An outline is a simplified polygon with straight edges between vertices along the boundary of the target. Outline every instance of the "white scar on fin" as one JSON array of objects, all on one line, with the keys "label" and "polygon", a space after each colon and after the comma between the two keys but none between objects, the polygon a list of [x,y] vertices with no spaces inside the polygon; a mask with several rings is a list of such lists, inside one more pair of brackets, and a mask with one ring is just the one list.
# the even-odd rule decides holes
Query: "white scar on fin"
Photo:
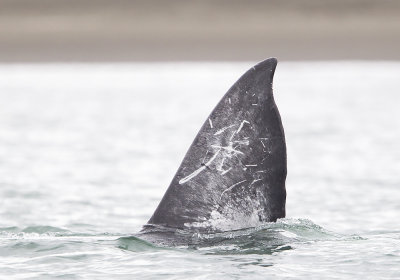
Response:
[{"label": "white scar on fin", "polygon": [[213,128],[213,124],[210,118],[209,119],[209,123],[211,128]]},{"label": "white scar on fin", "polygon": [[234,124],[223,128],[219,130],[215,133],[214,134],[214,135],[218,135],[222,133],[227,129],[232,127],[235,126]]},{"label": "white scar on fin", "polygon": [[244,180],[239,182],[238,182],[226,189],[221,193],[220,200],[221,200],[223,195],[227,192],[231,190],[238,185],[242,183],[247,181],[248,180]]},{"label": "white scar on fin", "polygon": [[229,140],[230,141],[232,141],[233,138],[236,133],[236,131],[234,131],[231,136]]},{"label": "white scar on fin", "polygon": [[232,167],[229,168],[225,170],[224,171],[223,167],[225,159],[226,158],[222,158],[220,165],[217,168],[217,170],[221,172],[221,173],[219,174],[224,175],[229,172],[232,168]]},{"label": "white scar on fin", "polygon": [[239,133],[243,127],[244,123],[250,124],[247,120],[243,120],[240,125],[237,131],[233,132],[229,140],[230,141],[233,139],[234,135]]},{"label": "white scar on fin", "polygon": [[247,120],[243,120],[240,125],[237,131],[236,130],[236,134],[240,132],[243,127],[244,123],[250,124]]},{"label": "white scar on fin", "polygon": [[231,166],[230,168],[221,172],[221,175],[224,175],[229,172],[232,168]]},{"label": "white scar on fin", "polygon": [[204,164],[204,163],[209,151],[207,150],[205,155],[202,161],[202,164]]},{"label": "white scar on fin", "polygon": [[247,145],[249,145],[249,140],[237,140],[233,142],[235,143]]},{"label": "white scar on fin", "polygon": [[244,153],[238,150],[236,150],[231,146],[223,146],[211,145],[211,147],[216,148],[220,149],[219,150],[223,149],[229,151],[227,152],[232,152],[240,154],[244,154]]},{"label": "white scar on fin", "polygon": [[250,186],[257,182],[263,180],[261,179],[257,179],[253,180],[251,184],[250,185]]},{"label": "white scar on fin", "polygon": [[259,165],[255,164],[248,164],[244,166],[248,167],[256,167]]},{"label": "white scar on fin", "polygon": [[183,184],[190,180],[198,175],[210,165],[215,159],[220,152],[222,150],[220,149],[212,156],[209,161],[199,168],[193,172],[189,175],[179,181],[179,184]]},{"label": "white scar on fin", "polygon": [[225,158],[226,157],[222,158],[221,162],[219,166],[218,168],[217,166],[217,170],[219,171],[223,171],[223,169],[222,169],[224,164]]}]

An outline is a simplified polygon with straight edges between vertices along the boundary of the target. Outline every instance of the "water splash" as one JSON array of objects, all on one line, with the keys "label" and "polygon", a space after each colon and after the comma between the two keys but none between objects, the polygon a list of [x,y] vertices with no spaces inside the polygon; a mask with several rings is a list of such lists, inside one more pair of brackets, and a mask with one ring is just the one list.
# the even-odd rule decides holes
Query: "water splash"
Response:
[{"label": "water splash", "polygon": [[148,228],[136,236],[120,238],[118,246],[123,249],[132,251],[153,250],[168,247],[193,250],[209,254],[271,254],[295,248],[297,244],[310,242],[340,240],[353,237],[343,235],[327,230],[307,219],[280,219],[275,223],[266,223],[257,227],[248,228],[232,231],[228,231],[216,233],[203,233],[186,230],[178,230],[155,225]]}]

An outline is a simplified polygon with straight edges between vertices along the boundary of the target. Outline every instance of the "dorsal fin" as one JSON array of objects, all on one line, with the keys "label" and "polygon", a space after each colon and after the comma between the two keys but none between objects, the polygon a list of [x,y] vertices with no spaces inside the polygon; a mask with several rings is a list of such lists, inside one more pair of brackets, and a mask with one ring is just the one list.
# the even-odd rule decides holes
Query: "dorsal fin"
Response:
[{"label": "dorsal fin", "polygon": [[279,218],[285,217],[285,208],[286,192],[285,188],[286,170],[286,145],[281,119],[272,94],[272,81],[277,62],[276,58],[269,58],[256,65],[246,72],[227,92],[205,122],[191,145],[169,187],[159,205],[148,223],[176,228],[193,228],[199,231],[223,231],[255,226],[262,222],[275,221]]}]

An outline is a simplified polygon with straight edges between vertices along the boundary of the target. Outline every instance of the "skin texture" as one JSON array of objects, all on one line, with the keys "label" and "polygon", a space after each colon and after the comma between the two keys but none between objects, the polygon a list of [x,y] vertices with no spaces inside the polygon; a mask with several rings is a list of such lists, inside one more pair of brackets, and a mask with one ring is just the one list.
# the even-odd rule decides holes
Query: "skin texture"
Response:
[{"label": "skin texture", "polygon": [[276,58],[270,58],[259,63],[246,72],[226,93],[205,122],[194,140],[163,198],[144,230],[160,226],[173,229],[180,229],[199,232],[220,232],[256,226],[264,222],[273,222],[285,216],[285,205],[286,197],[285,182],[287,171],[286,146],[284,133],[280,116],[272,94],[272,81],[277,62]]}]

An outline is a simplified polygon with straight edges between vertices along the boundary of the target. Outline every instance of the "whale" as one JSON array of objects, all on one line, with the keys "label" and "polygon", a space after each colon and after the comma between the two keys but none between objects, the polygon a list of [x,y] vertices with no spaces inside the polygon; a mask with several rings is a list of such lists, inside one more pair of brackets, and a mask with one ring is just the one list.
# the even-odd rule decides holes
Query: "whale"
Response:
[{"label": "whale", "polygon": [[285,136],[280,114],[274,100],[273,91],[273,79],[277,63],[277,58],[268,58],[252,67],[238,79],[222,98],[205,121],[183,159],[173,179],[155,211],[140,233],[140,238],[157,243],[171,244],[177,234],[184,232],[205,234],[232,231],[253,227],[285,217],[287,161]]}]

